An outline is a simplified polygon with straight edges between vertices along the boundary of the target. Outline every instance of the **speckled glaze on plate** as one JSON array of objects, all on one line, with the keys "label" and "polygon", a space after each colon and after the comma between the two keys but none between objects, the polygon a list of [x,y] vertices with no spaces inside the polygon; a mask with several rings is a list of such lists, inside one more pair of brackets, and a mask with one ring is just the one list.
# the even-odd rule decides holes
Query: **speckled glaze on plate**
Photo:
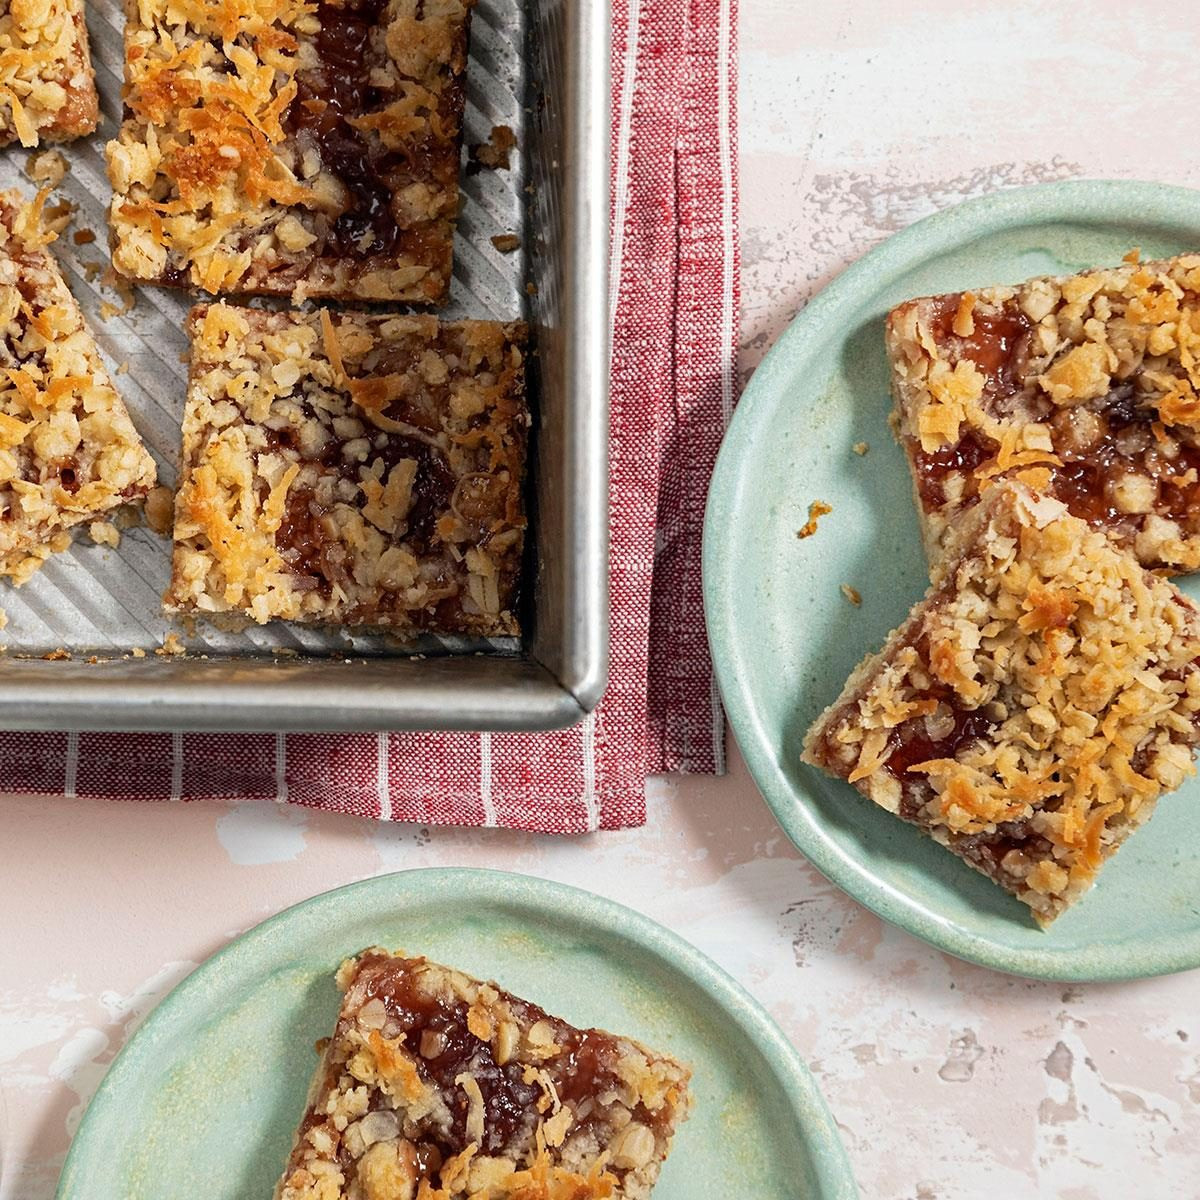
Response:
[{"label": "speckled glaze on plate", "polygon": [[485,870],[428,869],[376,877],[315,897],[263,922],[211,958],[168,995],[118,1056],[87,1109],[65,1164],[56,1197],[65,1200],[267,1200],[282,1169],[317,1060],[313,1044],[332,1029],[340,999],[331,977],[341,959],[372,943],[428,956],[489,978],[580,1025],[598,1025],[639,1038],[692,1064],[696,1111],[681,1129],[655,1192],[655,1200],[695,1200],[709,1196],[753,1196],[757,1200],[853,1200],[856,1193],[838,1134],[811,1075],[771,1020],[735,982],[683,940],[631,910],[582,891],[535,878]]},{"label": "speckled glaze on plate", "polygon": [[[1200,966],[1200,779],[1161,800],[1153,819],[1104,868],[1095,889],[1044,932],[1033,923],[1025,907],[911,827],[799,761],[803,734],[866,653],[876,651],[928,585],[907,467],[886,423],[890,402],[882,323],[887,310],[906,298],[1115,263],[1134,245],[1148,259],[1200,248],[1200,191],[1138,182],[1081,180],[1000,192],[931,216],[888,240],[843,273],[805,308],[763,361],[746,389],[722,449],[710,491],[704,541],[705,601],[709,632],[729,720],[758,786],[793,842],[823,873],[876,913],[953,955],[999,970],[1057,980],[1121,980]],[[796,539],[811,500],[821,498],[834,506],[811,539]],[[841,594],[842,583],[859,589],[863,605],[854,608]],[[1180,582],[1191,596],[1200,598],[1200,575]],[[871,447],[864,457],[851,448],[862,440]]]}]

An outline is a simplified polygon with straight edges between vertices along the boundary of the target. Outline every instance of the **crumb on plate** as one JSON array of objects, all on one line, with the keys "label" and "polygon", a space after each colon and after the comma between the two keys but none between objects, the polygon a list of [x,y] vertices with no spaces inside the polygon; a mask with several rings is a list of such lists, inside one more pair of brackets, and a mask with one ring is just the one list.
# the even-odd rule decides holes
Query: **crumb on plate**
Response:
[{"label": "crumb on plate", "polygon": [[808,520],[797,532],[797,537],[804,540],[816,533],[819,518],[832,512],[832,506],[822,500],[817,499],[810,503],[808,513]]}]

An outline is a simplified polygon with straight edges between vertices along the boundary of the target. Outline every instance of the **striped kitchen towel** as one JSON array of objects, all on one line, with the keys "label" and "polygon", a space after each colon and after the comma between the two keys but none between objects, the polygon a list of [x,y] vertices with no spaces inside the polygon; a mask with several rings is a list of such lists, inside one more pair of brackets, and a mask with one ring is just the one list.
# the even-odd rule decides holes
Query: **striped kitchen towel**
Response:
[{"label": "striped kitchen towel", "polygon": [[611,670],[608,690],[597,711],[574,730],[539,734],[415,733],[368,734],[0,733],[0,786],[7,790],[124,799],[276,798],[370,818],[505,827],[565,834],[637,825],[645,820],[644,783],[648,774],[670,772],[719,773],[723,768],[723,723],[704,632],[700,564],[701,529],[708,478],[733,400],[738,302],[735,115],[735,0],[613,0],[611,318],[613,334],[611,454]]}]

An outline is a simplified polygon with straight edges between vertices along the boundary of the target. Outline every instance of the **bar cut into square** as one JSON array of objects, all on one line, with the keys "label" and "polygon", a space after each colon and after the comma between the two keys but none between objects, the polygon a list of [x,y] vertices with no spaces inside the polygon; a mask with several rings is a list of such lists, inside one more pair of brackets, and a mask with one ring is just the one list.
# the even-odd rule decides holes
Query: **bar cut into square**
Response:
[{"label": "bar cut into square", "polygon": [[113,196],[110,212],[114,267],[132,281],[201,288],[213,294],[239,293],[442,303],[448,293],[456,216],[470,0],[260,0],[253,4],[177,4],[172,0],[127,0],[125,120],[107,152]]},{"label": "bar cut into square", "polygon": [[25,147],[77,138],[95,131],[99,116],[98,99],[85,25],[83,0],[0,0],[0,147],[18,141]]},{"label": "bar cut into square", "polygon": [[69,546],[71,528],[146,494],[155,485],[156,469],[101,358],[96,343],[47,246],[54,236],[40,223],[41,200],[27,206],[17,192],[0,192],[0,573],[22,583],[53,553]]},{"label": "bar cut into square", "polygon": [[1052,920],[1088,888],[1101,865],[1152,812],[1159,794],[1176,789],[1192,771],[1192,751],[1200,737],[1200,611],[1168,581],[1149,572],[1053,499],[1037,495],[1013,480],[994,484],[955,530],[929,592],[876,655],[866,658],[805,738],[804,760],[851,784],[877,804],[916,826],[1029,906],[1040,922]]},{"label": "bar cut into square", "polygon": [[1015,287],[997,287],[912,300],[893,310],[886,325],[898,434],[910,461],[927,553],[936,559],[944,533],[957,514],[975,503],[986,481],[1008,473],[1063,501],[1074,515],[1107,533],[1148,567],[1174,573],[1200,568],[1200,254],[1141,264],[1132,253],[1124,264],[1063,278],[1037,278]]},{"label": "bar cut into square", "polygon": [[674,1135],[690,1109],[688,1068],[629,1039],[595,1029],[578,1029],[529,1002],[445,966],[372,948],[344,963],[336,976],[344,995],[335,1030],[325,1046],[287,1166],[276,1189],[275,1200],[601,1200],[643,1200],[651,1194]]},{"label": "bar cut into square", "polygon": [[216,304],[191,310],[191,371],[184,417],[181,479],[176,498],[173,573],[165,604],[174,612],[242,613],[260,623],[273,619],[382,627],[404,635],[428,632],[495,636],[517,634],[516,601],[525,523],[522,490],[529,419],[525,396],[525,325],[477,321],[441,322],[430,316],[280,312]]}]

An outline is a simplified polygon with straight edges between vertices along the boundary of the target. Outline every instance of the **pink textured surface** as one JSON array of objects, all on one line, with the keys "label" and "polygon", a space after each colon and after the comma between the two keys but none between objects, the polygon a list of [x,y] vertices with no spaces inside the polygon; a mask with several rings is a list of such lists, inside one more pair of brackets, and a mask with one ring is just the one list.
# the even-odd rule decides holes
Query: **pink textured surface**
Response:
[{"label": "pink textured surface", "polygon": [[29,754],[29,734],[0,733],[0,785],[14,793],[52,791],[122,800],[188,800],[262,795],[366,818],[499,827],[567,834],[640,825],[645,817],[644,784],[651,771],[715,772],[723,766],[723,733],[705,636],[700,573],[700,539],[705,492],[731,400],[736,340],[737,250],[733,163],[732,20],[718,0],[686,0],[631,6],[619,0],[613,7],[613,323],[610,516],[612,637],[609,687],[597,711],[575,730],[532,735],[438,734],[224,736],[217,742],[160,734],[38,735],[38,753]]},{"label": "pink textured surface", "polygon": [[[170,984],[237,933],[295,900],[366,875],[426,865],[500,866],[586,886],[652,915],[712,956],[762,1000],[812,1067],[840,1126],[865,1200],[972,1200],[989,1196],[1100,1200],[1121,1196],[1194,1197],[1200,1172],[1200,972],[1128,985],[1064,986],[1007,978],[952,960],[879,921],[821,878],[792,852],[733,753],[729,776],[651,782],[646,827],[566,840],[513,832],[386,825],[271,804],[129,805],[19,797],[0,809],[5,868],[0,874],[0,1110],[5,1200],[49,1200],[72,1129],[110,1059]],[[830,277],[872,244],[932,209],[994,188],[1044,178],[1123,175],[1200,186],[1200,166],[1188,139],[1192,66],[1200,55],[1200,31],[1189,9],[1098,1],[1086,9],[1018,0],[1006,5],[827,0],[741,0],[740,108],[744,371],[750,371],[795,311]]]}]

